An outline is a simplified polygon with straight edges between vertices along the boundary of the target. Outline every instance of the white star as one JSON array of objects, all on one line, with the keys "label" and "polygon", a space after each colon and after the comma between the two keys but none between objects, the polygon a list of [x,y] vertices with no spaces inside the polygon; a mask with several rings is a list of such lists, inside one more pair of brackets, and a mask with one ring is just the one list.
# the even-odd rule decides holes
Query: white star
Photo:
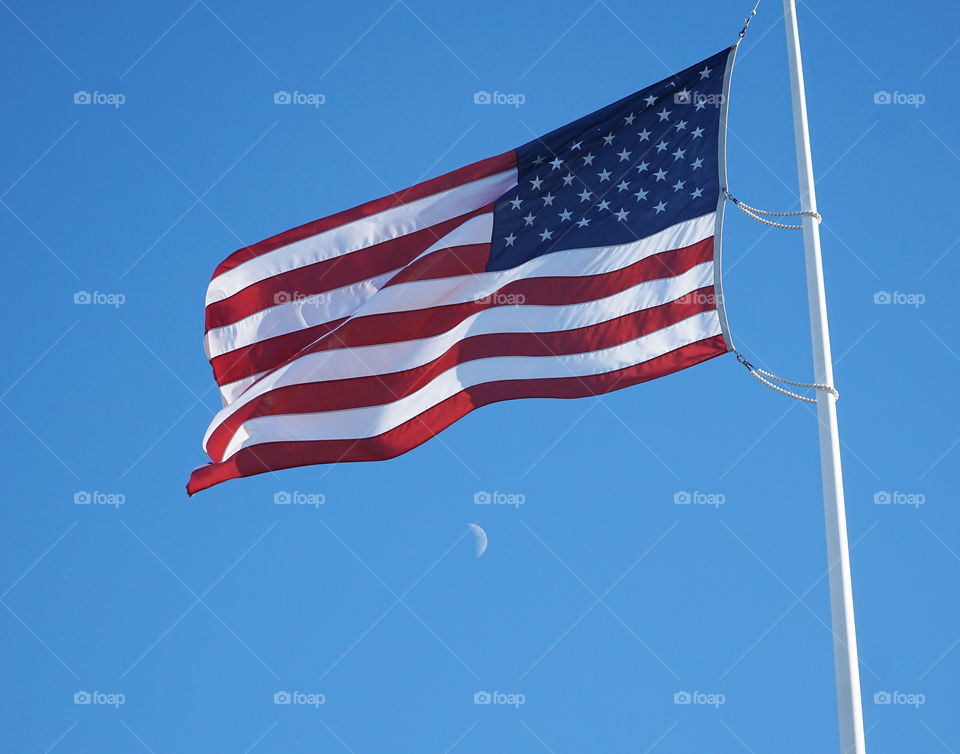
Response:
[{"label": "white star", "polygon": [[588,226],[590,221],[584,217],[585,218],[580,218],[582,219],[577,222],[577,226],[580,227],[584,227]]},{"label": "white star", "polygon": [[601,182],[609,180],[611,173],[605,169],[596,175],[600,176],[599,177]]},{"label": "white star", "polygon": [[505,246],[512,246],[515,240],[516,240],[516,236],[512,233],[511,234],[505,237]]},{"label": "white star", "polygon": [[624,148],[620,153],[617,153],[619,158],[621,162],[622,161],[628,160],[631,153]]},{"label": "white star", "polygon": [[533,161],[534,166],[539,166],[545,161],[545,157],[538,155],[538,157]]},{"label": "white star", "polygon": [[692,164],[692,169],[697,169],[701,167],[702,166],[703,160],[698,158]]},{"label": "white star", "polygon": [[595,158],[592,154],[592,152],[591,152],[587,154],[589,155],[584,156],[583,158],[585,166],[592,165],[592,163]]},{"label": "white star", "polygon": [[656,179],[657,181],[664,180],[667,173],[668,172],[661,169],[655,173]]},{"label": "white star", "polygon": [[645,99],[646,102],[648,107],[652,106],[655,102],[655,98],[651,95],[646,98]]},{"label": "white star", "polygon": [[649,139],[650,133],[648,130],[644,129],[643,131],[637,133],[641,141],[645,141]]},{"label": "white star", "polygon": [[633,193],[637,197],[637,201],[645,200],[646,197],[648,192],[642,189],[638,190],[640,191]]},{"label": "white star", "polygon": [[677,131],[678,130],[685,130],[686,128],[687,122],[682,120],[676,124]]},{"label": "white star", "polygon": [[703,70],[699,72],[700,74],[701,80],[707,78],[709,78],[709,76],[712,70],[709,67],[705,66]]},{"label": "white star", "polygon": [[552,231],[546,229],[539,235],[542,241],[550,240],[552,237]]},{"label": "white star", "polygon": [[705,108],[706,103],[705,99],[700,99],[697,103],[695,108],[698,112],[699,111]]},{"label": "white star", "polygon": [[692,199],[693,198],[700,198],[702,195],[702,189],[698,188],[694,190],[696,191],[691,192]]},{"label": "white star", "polygon": [[538,177],[531,181],[532,187],[534,190],[538,190],[540,187],[543,181]]},{"label": "white star", "polygon": [[598,210],[604,210],[609,209],[609,202],[605,200],[600,202],[597,206]]},{"label": "white star", "polygon": [[532,226],[534,221],[535,217],[531,211],[528,215],[523,218],[525,221],[525,226]]},{"label": "white star", "polygon": [[520,197],[517,197],[509,201],[512,206],[513,204],[512,209],[519,209],[522,203],[522,201],[518,198]]},{"label": "white star", "polygon": [[614,135],[611,131],[607,136],[603,137],[603,141],[605,146],[611,146],[614,139]]},{"label": "white star", "polygon": [[542,197],[545,204],[545,206],[552,206],[552,203],[555,197],[550,192]]},{"label": "white star", "polygon": [[622,222],[626,220],[627,216],[629,213],[622,209],[618,212],[614,214],[617,216],[618,220]]},{"label": "white star", "polygon": [[561,221],[567,221],[571,219],[571,212],[565,209],[564,210],[563,212],[559,214]]},{"label": "white star", "polygon": [[658,113],[657,113],[660,117],[661,122],[669,119],[670,112],[665,107]]},{"label": "white star", "polygon": [[678,180],[676,184],[673,187],[675,191],[681,190],[684,186],[684,181],[680,180]]},{"label": "white star", "polygon": [[575,177],[573,173],[568,173],[568,175],[564,176],[562,180],[564,185],[571,185]]},{"label": "white star", "polygon": [[684,156],[685,152],[686,151],[679,148],[673,153],[672,153],[675,158],[675,160],[678,160]]},{"label": "white star", "polygon": [[692,133],[692,137],[694,138],[698,138],[702,137],[704,129],[700,127],[697,127]]},{"label": "white star", "polygon": [[644,172],[648,167],[648,163],[646,161],[642,161],[639,165],[635,166],[638,173],[640,172]]},{"label": "white star", "polygon": [[662,200],[659,204],[654,207],[656,214],[658,214],[663,211],[665,210],[666,205]]},{"label": "white star", "polygon": [[632,125],[633,121],[634,121],[635,117],[634,113],[631,112],[630,115],[625,117],[625,124],[628,125]]},{"label": "white star", "polygon": [[586,201],[590,198],[591,194],[592,193],[585,188],[582,193],[578,195],[581,200],[581,202]]},{"label": "white star", "polygon": [[658,144],[656,146],[658,152],[662,152],[666,150],[668,145],[665,141],[666,140],[660,140],[662,141]]},{"label": "white star", "polygon": [[618,186],[618,192],[621,192],[629,189],[629,185],[626,181],[622,181]]},{"label": "white star", "polygon": [[582,141],[578,141],[571,146],[571,150],[579,150],[581,149]]},{"label": "white star", "polygon": [[563,164],[561,160],[560,159],[555,157],[555,159],[549,162],[551,163],[548,164],[551,164],[553,170],[557,169]]},{"label": "white star", "polygon": [[675,94],[675,104],[690,104],[690,92],[685,88]]}]

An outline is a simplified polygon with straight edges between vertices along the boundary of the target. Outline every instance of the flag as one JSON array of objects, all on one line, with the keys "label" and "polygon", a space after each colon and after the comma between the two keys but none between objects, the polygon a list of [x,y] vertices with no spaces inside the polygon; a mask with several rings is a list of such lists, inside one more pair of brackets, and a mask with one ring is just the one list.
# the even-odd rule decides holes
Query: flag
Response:
[{"label": "flag", "polygon": [[700,63],[509,152],[480,161],[394,194],[289,230],[233,253],[216,268],[206,295],[204,346],[225,405],[209,425],[202,445],[212,461],[191,473],[189,494],[226,480],[300,465],[388,459],[413,449],[474,409],[493,402],[526,397],[574,398],[602,394],[677,371],[727,352],[730,346],[721,295],[719,249],[723,202],[725,122],[735,46]]}]

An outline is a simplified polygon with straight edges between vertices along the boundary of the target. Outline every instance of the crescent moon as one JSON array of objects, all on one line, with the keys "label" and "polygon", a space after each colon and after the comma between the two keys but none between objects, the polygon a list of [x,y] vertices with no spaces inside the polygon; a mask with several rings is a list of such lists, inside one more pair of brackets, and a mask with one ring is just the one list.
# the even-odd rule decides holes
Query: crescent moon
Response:
[{"label": "crescent moon", "polygon": [[472,523],[467,526],[474,536],[475,546],[475,555],[479,558],[484,552],[487,546],[488,538],[483,528],[476,524]]}]

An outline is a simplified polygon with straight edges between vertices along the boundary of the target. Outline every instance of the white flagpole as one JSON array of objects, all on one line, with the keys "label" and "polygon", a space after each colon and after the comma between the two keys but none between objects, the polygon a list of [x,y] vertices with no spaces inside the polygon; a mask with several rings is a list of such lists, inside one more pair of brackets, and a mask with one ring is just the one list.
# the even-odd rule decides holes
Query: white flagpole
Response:
[{"label": "white flagpole", "polygon": [[[841,753],[846,754],[865,754],[865,747],[849,556],[843,493],[838,429],[834,395],[824,390],[817,390],[817,409],[826,530],[830,593]],[[833,373],[828,329],[818,221],[806,214],[802,219],[813,353],[815,382],[833,386]],[[801,204],[801,209],[808,212],[817,212],[796,10],[794,0],[784,0],[784,4]]]}]

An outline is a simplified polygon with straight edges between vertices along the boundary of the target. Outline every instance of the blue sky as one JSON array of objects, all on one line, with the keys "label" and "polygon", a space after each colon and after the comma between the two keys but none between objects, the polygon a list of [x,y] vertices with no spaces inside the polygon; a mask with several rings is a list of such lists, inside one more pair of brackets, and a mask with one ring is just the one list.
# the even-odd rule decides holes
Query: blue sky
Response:
[{"label": "blue sky", "polygon": [[[218,400],[201,345],[204,289],[214,266],[235,248],[515,146],[711,55],[734,41],[748,6],[732,2],[632,3],[619,0],[465,4],[404,0],[339,5],[286,2],[28,3],[8,0],[0,10],[4,57],[0,231],[4,259],[5,379],[0,389],[5,498],[0,557],[0,649],[3,671],[0,746],[4,751],[653,752],[834,751],[838,738],[815,416],[807,407],[763,388],[730,356],[598,400],[509,402],[478,410],[424,446],[391,462],[300,469],[228,483],[188,499],[183,488]],[[960,667],[960,613],[950,587],[960,574],[957,485],[960,340],[955,301],[960,254],[955,206],[960,145],[954,92],[960,61],[960,11],[951,2],[928,3],[920,16],[890,1],[863,7],[810,1],[799,7],[836,374],[867,740],[870,752],[960,751],[956,680]],[[757,363],[795,380],[812,376],[801,236],[768,229],[731,210],[726,218],[723,261],[728,313],[736,344]],[[781,7],[764,1],[739,53],[733,81],[728,156],[730,188],[745,201],[769,209],[796,209],[796,172]],[[524,95],[521,106],[473,104],[479,90]],[[476,559],[466,526],[473,521],[487,529],[489,549]],[[274,104],[278,90],[313,95],[315,104]],[[474,504],[483,491],[512,495],[514,504]],[[298,492],[305,504],[276,505],[279,492]],[[501,704],[473,704],[477,692],[499,692]],[[675,505],[681,492],[715,504]],[[94,304],[73,303],[77,292],[98,293]],[[674,704],[684,691],[703,703]]]}]

